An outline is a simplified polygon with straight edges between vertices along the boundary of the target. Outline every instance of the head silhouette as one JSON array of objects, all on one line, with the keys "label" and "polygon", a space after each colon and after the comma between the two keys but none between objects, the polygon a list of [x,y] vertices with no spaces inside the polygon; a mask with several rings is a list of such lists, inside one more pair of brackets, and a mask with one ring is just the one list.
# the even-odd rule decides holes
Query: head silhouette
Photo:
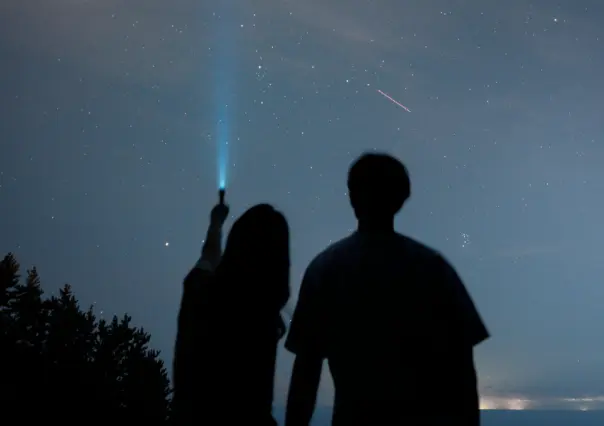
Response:
[{"label": "head silhouette", "polygon": [[366,153],[357,159],[350,168],[348,176],[348,189],[351,204],[358,220],[369,222],[389,221],[398,213],[410,195],[410,181],[408,173],[404,165],[397,159],[387,154],[381,153]]},{"label": "head silhouette", "polygon": [[252,309],[263,309],[270,313],[278,312],[287,302],[289,295],[289,269],[290,265],[289,248],[289,230],[287,221],[282,213],[267,204],[259,204],[250,208],[234,223],[228,236],[224,252],[216,273],[218,280],[218,285],[222,287],[221,292],[237,305],[241,303]]}]

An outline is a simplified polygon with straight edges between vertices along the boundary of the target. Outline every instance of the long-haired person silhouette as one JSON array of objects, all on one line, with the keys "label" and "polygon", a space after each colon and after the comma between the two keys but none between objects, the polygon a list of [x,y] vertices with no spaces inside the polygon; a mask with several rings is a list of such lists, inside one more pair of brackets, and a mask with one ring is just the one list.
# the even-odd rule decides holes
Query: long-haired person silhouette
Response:
[{"label": "long-haired person silhouette", "polygon": [[179,316],[174,362],[174,411],[177,424],[244,424],[277,425],[272,416],[273,386],[278,341],[283,336],[285,328],[280,312],[289,299],[289,228],[284,215],[267,204],[259,204],[246,211],[234,224],[227,239],[225,250],[221,254],[221,231],[229,210],[223,202],[212,209],[210,224],[200,260],[185,279]]}]

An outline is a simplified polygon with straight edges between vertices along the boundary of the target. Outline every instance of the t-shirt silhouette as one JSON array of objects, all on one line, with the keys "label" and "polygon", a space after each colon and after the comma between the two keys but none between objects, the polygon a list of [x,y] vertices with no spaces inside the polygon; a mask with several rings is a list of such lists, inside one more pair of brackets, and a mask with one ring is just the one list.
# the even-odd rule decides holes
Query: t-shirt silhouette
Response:
[{"label": "t-shirt silhouette", "polygon": [[[455,408],[461,381],[469,374],[457,366],[455,354],[478,344],[488,338],[489,334],[466,289],[455,271],[439,253],[412,239],[397,233],[356,233],[328,247],[311,262],[305,273],[285,347],[296,355],[307,354],[327,360],[335,385],[333,425],[371,425],[402,424],[406,420],[416,424],[431,424],[428,418],[446,420]],[[476,376],[472,364],[470,373]]]}]

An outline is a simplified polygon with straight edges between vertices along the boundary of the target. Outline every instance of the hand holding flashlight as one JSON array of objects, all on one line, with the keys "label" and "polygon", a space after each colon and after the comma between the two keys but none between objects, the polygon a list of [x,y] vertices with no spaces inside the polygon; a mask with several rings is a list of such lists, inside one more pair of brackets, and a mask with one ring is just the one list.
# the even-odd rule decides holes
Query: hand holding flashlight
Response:
[{"label": "hand holding flashlight", "polygon": [[219,203],[212,209],[211,214],[211,225],[218,227],[222,227],[228,216],[229,212],[229,207],[225,203],[225,190],[220,188],[219,193]]}]

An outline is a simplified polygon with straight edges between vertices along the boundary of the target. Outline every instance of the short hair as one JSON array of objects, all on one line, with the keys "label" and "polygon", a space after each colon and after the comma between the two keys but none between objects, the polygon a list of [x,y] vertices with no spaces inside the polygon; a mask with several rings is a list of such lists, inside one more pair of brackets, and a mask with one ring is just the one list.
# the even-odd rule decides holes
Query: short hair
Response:
[{"label": "short hair", "polygon": [[411,191],[410,179],[406,168],[399,160],[392,156],[384,153],[365,153],[356,160],[350,167],[348,175],[348,187],[350,200],[356,216],[384,217],[396,215],[410,195]]}]

